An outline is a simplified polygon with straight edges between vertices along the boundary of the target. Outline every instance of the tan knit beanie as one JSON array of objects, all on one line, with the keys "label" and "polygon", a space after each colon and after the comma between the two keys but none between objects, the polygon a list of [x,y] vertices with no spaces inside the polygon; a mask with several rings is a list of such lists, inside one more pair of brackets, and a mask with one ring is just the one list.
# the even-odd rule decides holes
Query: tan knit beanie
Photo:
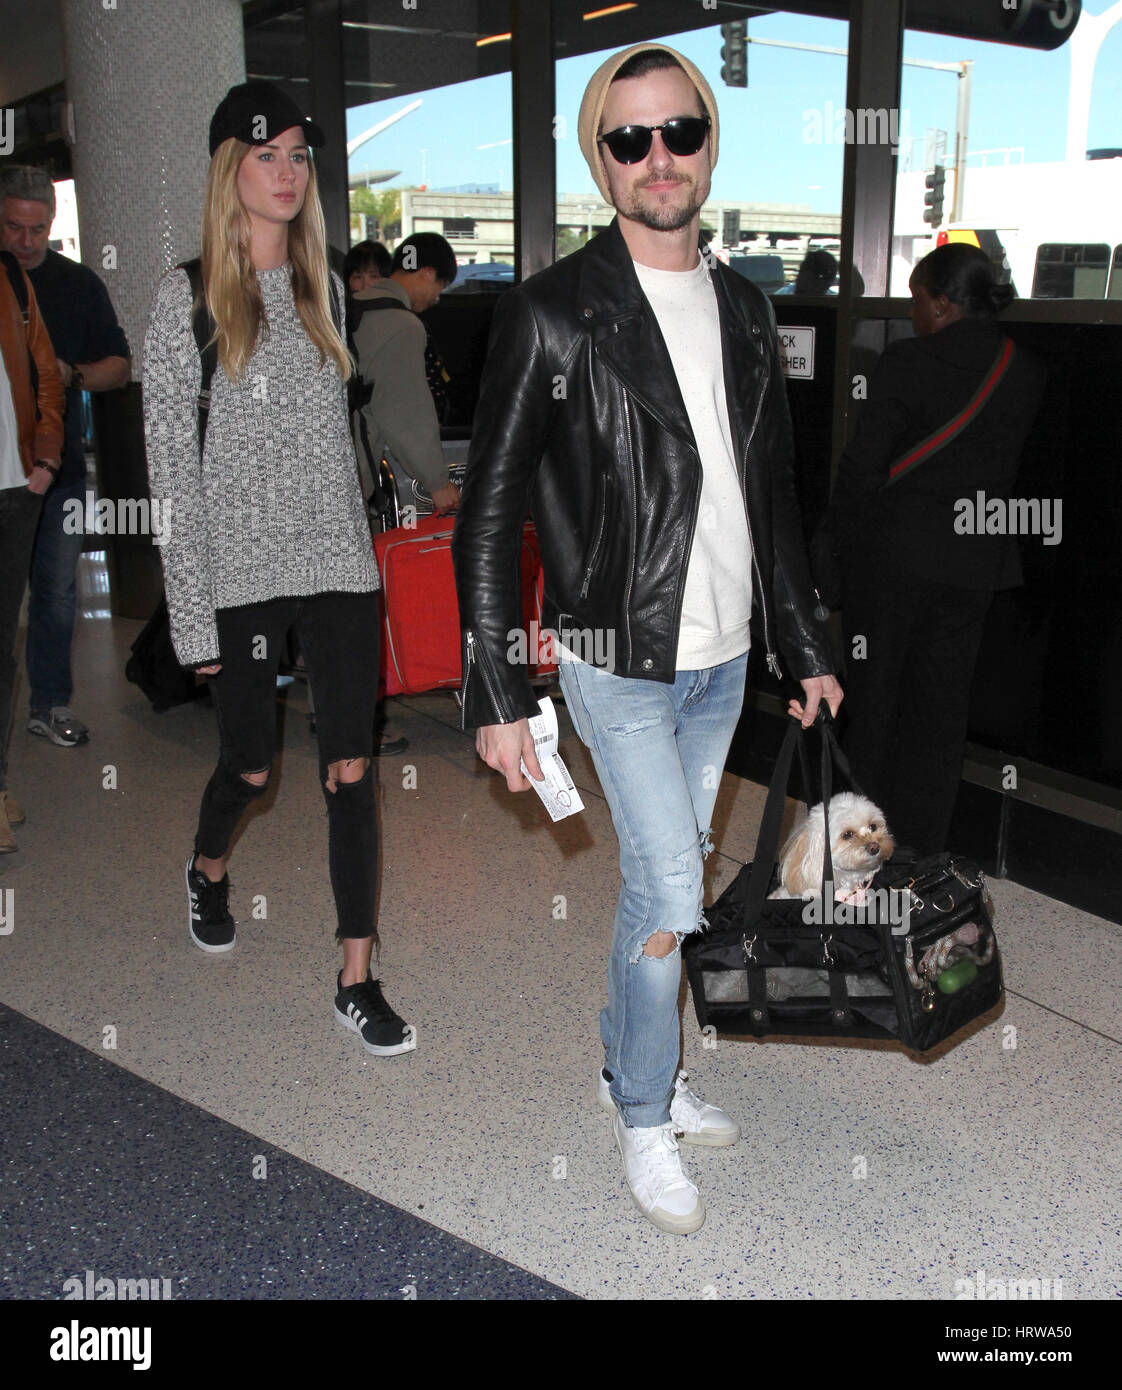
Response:
[{"label": "tan knit beanie", "polygon": [[661,50],[673,56],[696,87],[712,123],[710,131],[710,170],[717,162],[719,126],[717,107],[713,93],[706,79],[690,60],[669,46],[654,41],[634,45],[613,55],[592,76],[582,100],[578,120],[579,143],[597,186],[606,202],[613,203],[597,138],[603,109],[610,84],[618,69],[635,54],[650,50]]}]

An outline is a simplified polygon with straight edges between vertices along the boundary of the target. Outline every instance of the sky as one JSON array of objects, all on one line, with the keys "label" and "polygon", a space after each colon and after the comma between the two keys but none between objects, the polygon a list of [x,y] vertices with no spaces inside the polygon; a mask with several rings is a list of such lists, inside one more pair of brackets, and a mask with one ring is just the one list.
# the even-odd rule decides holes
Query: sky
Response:
[{"label": "sky", "polygon": [[[749,45],[749,88],[733,89],[720,82],[720,35],[717,26],[663,39],[693,60],[713,85],[721,115],[720,153],[711,197],[807,205],[812,211],[840,212],[843,146],[833,141],[813,143],[816,111],[820,128],[831,127],[830,111],[845,107],[845,57]],[[501,75],[354,108],[347,113],[349,139],[421,95],[424,105],[366,144],[353,156],[352,167],[400,170],[387,186],[426,185],[432,189],[474,183],[512,189],[510,76]],[[1049,53],[908,31],[904,58],[943,62],[974,61],[969,144],[973,150],[1023,149],[1025,163],[1064,159],[1070,62],[1066,47]],[[597,196],[576,139],[577,114],[584,87],[607,52],[562,60],[557,66],[558,192]],[[900,119],[902,134],[919,137],[914,168],[923,167],[925,130],[943,128],[952,148],[957,96],[956,74],[905,66]],[[1122,27],[1119,23],[1103,44],[1095,74],[1088,147],[1122,146]],[[750,20],[749,37],[845,48],[846,24],[784,13]],[[1102,13],[1115,0],[1084,0],[1085,12]]]}]

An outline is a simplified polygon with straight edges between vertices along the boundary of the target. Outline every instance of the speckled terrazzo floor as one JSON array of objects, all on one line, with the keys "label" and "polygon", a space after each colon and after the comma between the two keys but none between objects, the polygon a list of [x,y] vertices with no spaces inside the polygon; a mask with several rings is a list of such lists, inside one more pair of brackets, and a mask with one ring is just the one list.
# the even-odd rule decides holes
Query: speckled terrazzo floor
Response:
[{"label": "speckled terrazzo floor", "polygon": [[[588,1297],[950,1298],[959,1278],[1062,1278],[1065,1299],[1114,1298],[1122,1292],[1118,1234],[1121,1046],[1115,1001],[1122,981],[1122,935],[1116,927],[1006,882],[994,884],[1009,995],[1003,1017],[924,1065],[890,1046],[728,1042],[704,1051],[687,1000],[683,1052],[697,1089],[739,1118],[745,1139],[731,1150],[685,1151],[710,1211],[705,1227],[691,1238],[665,1236],[637,1216],[624,1185],[608,1117],[596,1109],[597,1023],[616,886],[616,845],[594,774],[562,711],[563,751],[588,804],[586,814],[553,827],[533,796],[514,797],[477,761],[448,695],[393,702],[393,726],[412,740],[407,754],[381,768],[383,977],[390,1000],[418,1029],[418,1052],[378,1063],[332,1021],[335,952],[325,850],[326,830],[302,685],[290,689],[275,794],[245,828],[230,868],[239,946],[227,956],[205,957],[186,938],[182,866],[217,739],[207,701],[156,715],[121,673],[137,622],[85,620],[77,638],[75,707],[95,731],[88,747],[62,751],[15,728],[11,748],[11,786],[29,805],[18,854],[0,860],[0,889],[14,892],[15,931],[0,937],[0,1002],[89,1051],[317,1169],[563,1289]],[[763,789],[726,776],[718,807],[710,887],[718,893],[751,850]],[[81,1265],[80,1230],[55,1256],[60,1281]],[[566,920],[554,919],[555,895],[565,895]]]},{"label": "speckled terrazzo floor", "polygon": [[84,1290],[98,1279],[157,1280],[163,1298],[222,1300],[249,1299],[568,1299],[574,1296],[266,1143],[0,1005],[0,1074],[7,1100],[0,1155],[0,1298],[59,1300],[77,1278]]}]

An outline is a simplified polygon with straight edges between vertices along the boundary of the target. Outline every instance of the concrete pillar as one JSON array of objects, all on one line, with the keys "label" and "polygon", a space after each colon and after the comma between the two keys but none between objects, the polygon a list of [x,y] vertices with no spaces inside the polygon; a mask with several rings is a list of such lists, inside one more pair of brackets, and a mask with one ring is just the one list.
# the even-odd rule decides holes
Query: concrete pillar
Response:
[{"label": "concrete pillar", "polygon": [[104,279],[133,351],[134,380],[140,376],[140,350],[154,291],[160,275],[178,261],[198,253],[203,191],[209,162],[207,143],[210,115],[229,87],[246,79],[240,0],[192,0],[188,3],[153,3],[149,0],[62,0],[66,91],[73,115],[73,164],[83,261]]},{"label": "concrete pillar", "polygon": [[[230,86],[245,80],[242,6],[237,0],[61,0],[66,90],[72,116],[73,163],[82,258],[105,282],[132,351],[133,383],[123,390],[93,395],[100,496],[117,500],[147,496],[140,387],[144,335],[158,279],[174,264],[199,253],[203,193],[209,164],[208,133],[212,112]],[[119,616],[148,617],[162,585],[158,556],[149,537],[106,537],[112,611]]]}]

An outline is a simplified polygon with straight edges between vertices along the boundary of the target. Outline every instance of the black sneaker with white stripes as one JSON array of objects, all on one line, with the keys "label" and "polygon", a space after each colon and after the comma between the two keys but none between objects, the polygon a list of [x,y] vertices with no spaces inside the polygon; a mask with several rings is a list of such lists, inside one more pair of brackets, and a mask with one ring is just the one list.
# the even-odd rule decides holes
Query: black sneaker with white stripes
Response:
[{"label": "black sneaker with white stripes", "polygon": [[368,972],[367,979],[359,984],[342,987],[341,972],[337,978],[337,993],[335,1001],[335,1016],[346,1028],[358,1032],[365,1050],[376,1056],[393,1056],[414,1050],[416,1046],[416,1032],[414,1026],[404,1022],[384,999],[379,981],[372,978]]},{"label": "black sneaker with white stripes", "polygon": [[194,943],[207,953],[219,953],[231,950],[235,944],[235,922],[228,910],[229,874],[218,883],[213,883],[199,870],[195,868],[195,852],[191,853],[186,864],[186,880],[189,903],[189,932]]}]

